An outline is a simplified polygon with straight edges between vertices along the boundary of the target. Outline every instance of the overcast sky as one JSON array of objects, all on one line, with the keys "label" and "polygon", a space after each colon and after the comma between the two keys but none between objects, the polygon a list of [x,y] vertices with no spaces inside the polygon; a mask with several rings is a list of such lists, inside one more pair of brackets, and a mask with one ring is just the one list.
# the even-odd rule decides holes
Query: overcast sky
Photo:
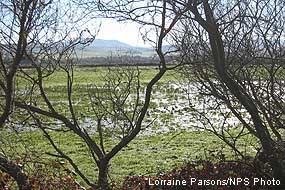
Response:
[{"label": "overcast sky", "polygon": [[144,43],[139,32],[139,26],[135,23],[119,23],[111,19],[104,19],[103,21],[102,19],[102,24],[99,32],[96,38],[99,39],[114,40],[118,40],[125,43],[135,46],[149,47],[151,45],[147,44],[144,44]]}]

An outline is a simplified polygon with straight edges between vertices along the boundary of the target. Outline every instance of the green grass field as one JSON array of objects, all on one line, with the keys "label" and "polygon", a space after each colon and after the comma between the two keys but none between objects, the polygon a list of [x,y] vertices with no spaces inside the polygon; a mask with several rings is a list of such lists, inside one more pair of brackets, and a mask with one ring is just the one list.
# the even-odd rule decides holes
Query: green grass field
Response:
[{"label": "green grass field", "polygon": [[[126,147],[111,161],[110,170],[110,176],[113,181],[117,183],[121,183],[126,175],[156,175],[165,173],[173,169],[181,167],[187,163],[195,162],[201,159],[216,161],[222,152],[227,160],[234,159],[232,151],[220,140],[218,138],[207,132],[197,132],[181,131],[174,133],[174,132],[151,136],[138,137]],[[10,147],[17,156],[24,155],[26,150],[29,151],[34,150],[35,154],[30,156],[28,160],[39,156],[43,160],[48,163],[54,160],[57,162],[64,161],[63,159],[57,158],[47,155],[47,153],[57,154],[43,135],[39,132],[33,131],[35,132],[26,132],[16,136],[13,134],[5,134],[13,143],[6,147],[6,148]],[[76,162],[81,170],[91,179],[96,181],[97,173],[97,168],[95,164],[90,158],[86,145],[78,137],[71,133],[56,133],[52,132],[51,134],[58,146]],[[114,143],[114,139],[108,139],[106,142],[106,147],[111,147]],[[66,163],[65,167],[71,169],[73,168]],[[79,177],[77,178],[83,184],[84,184]],[[244,143],[239,146],[245,145]]]},{"label": "green grass field", "polygon": [[[203,131],[194,131],[175,128],[179,127],[180,123],[168,123],[171,130],[167,132],[148,135],[139,136],[126,147],[111,161],[110,170],[110,178],[117,183],[121,183],[126,175],[155,175],[160,173],[164,173],[178,167],[178,168],[189,162],[201,159],[217,159],[221,153],[225,154],[227,160],[235,158],[233,152],[219,139],[211,133]],[[31,161],[39,156],[44,160],[49,161],[53,160],[62,161],[61,159],[50,156],[46,153],[51,153],[55,154],[55,152],[47,140],[39,130],[28,130],[21,132],[17,135],[13,132],[1,131],[2,144],[1,148],[13,159],[24,156],[26,152],[32,151],[34,154],[29,155],[27,159]],[[59,147],[74,160],[86,175],[95,181],[97,176],[97,168],[95,164],[92,160],[86,146],[80,138],[69,132],[51,132],[51,135]],[[78,102],[75,107],[77,113],[89,114],[88,107],[87,89],[86,86],[92,84],[101,85],[105,82],[102,77],[108,73],[107,68],[75,68],[74,73],[74,101]],[[66,73],[63,71],[58,71],[49,77],[44,79],[44,86],[48,96],[53,102],[59,112],[66,113],[67,105],[63,102],[67,100],[66,89]],[[172,71],[167,73],[155,87],[153,98],[166,92],[167,100],[174,102],[181,97],[182,92],[171,88],[165,85],[182,79]],[[248,153],[249,155],[254,153],[253,145],[257,143],[255,139],[248,139],[246,135],[243,140],[238,142],[241,150]],[[157,71],[155,68],[139,68],[141,73],[140,80],[143,86],[154,76]],[[154,129],[159,129],[161,124],[169,120],[173,120],[174,116],[168,113],[159,112],[161,119],[161,123],[155,124]],[[111,135],[105,138],[106,149],[110,148],[119,140]],[[28,88],[30,85],[19,76],[17,82],[22,89]],[[169,103],[160,102],[152,102],[151,109],[155,109],[158,106],[163,107]],[[33,97],[41,102],[39,95]],[[67,163],[65,167],[72,169]],[[95,134],[93,139],[98,140]],[[32,72],[30,69],[26,72]],[[16,114],[15,118],[20,116]],[[78,180],[81,181],[78,176]]]}]

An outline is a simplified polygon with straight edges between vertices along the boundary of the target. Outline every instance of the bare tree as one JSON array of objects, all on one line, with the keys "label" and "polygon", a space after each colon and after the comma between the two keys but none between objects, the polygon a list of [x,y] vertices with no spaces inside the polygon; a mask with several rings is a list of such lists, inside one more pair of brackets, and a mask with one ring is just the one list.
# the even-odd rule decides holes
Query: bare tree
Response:
[{"label": "bare tree", "polygon": [[[21,2],[15,1],[0,1],[0,10],[1,14],[0,23],[0,40],[1,38],[0,51],[1,75],[0,79],[1,103],[0,128],[2,129],[7,121],[13,109],[14,93],[14,82],[16,73],[22,60],[25,55],[27,46],[28,46],[30,33],[37,21],[39,15],[43,12],[44,8],[48,4],[42,4],[37,1],[25,1]],[[0,169],[5,172],[10,174],[14,178],[18,185],[20,189],[30,189],[31,187],[27,180],[27,176],[22,172],[20,167],[14,163],[8,160],[5,156],[1,154],[0,157]]]},{"label": "bare tree", "polygon": [[[48,52],[44,52],[35,59],[29,58],[36,72],[30,76],[27,72],[23,71],[24,75],[32,82],[32,85],[39,93],[41,100],[36,100],[35,95],[36,91],[33,92],[31,97],[24,101],[18,100],[14,102],[16,106],[27,111],[32,116],[34,125],[38,127],[43,133],[57,153],[52,155],[67,160],[77,173],[89,186],[105,190],[109,189],[108,170],[111,159],[115,156],[135,138],[146,124],[142,123],[145,117],[151,101],[151,96],[153,87],[161,78],[169,68],[165,59],[166,54],[162,49],[165,40],[177,22],[180,16],[169,12],[167,1],[150,2],[146,7],[135,7],[131,6],[137,1],[119,2],[108,2],[104,5],[104,9],[101,9],[103,4],[95,2],[88,4],[88,10],[92,10],[92,6],[98,8],[106,15],[120,19],[124,18],[128,20],[135,21],[154,31],[154,35],[148,38],[155,46],[156,51],[159,57],[159,70],[149,82],[143,87],[139,81],[139,71],[125,68],[118,71],[110,70],[107,76],[103,77],[106,79],[105,85],[102,86],[91,81],[86,94],[90,103],[90,107],[89,112],[93,112],[95,119],[94,127],[96,127],[95,134],[98,138],[93,138],[92,133],[86,129],[82,123],[82,118],[89,113],[77,113],[74,94],[76,91],[74,77],[74,49],[70,48],[66,48],[65,44],[52,55]],[[69,131],[77,135],[87,146],[91,158],[99,170],[97,183],[93,182],[83,171],[78,165],[54,140],[50,131],[64,132]],[[66,104],[60,104],[67,109],[62,112],[54,103],[54,101],[45,87],[45,77],[53,74],[54,70],[48,71],[49,67],[55,68],[62,71],[66,74]],[[140,18],[134,19],[130,19],[132,10],[146,13],[151,22],[141,23]],[[107,149],[105,143],[111,133],[116,140],[116,142],[113,147]],[[49,123],[50,119],[60,121],[65,127],[50,127]],[[114,5],[122,17],[113,15],[112,16]],[[119,11],[123,7],[129,7],[130,11]],[[144,95],[141,96],[142,89],[144,89]]]},{"label": "bare tree", "polygon": [[[272,172],[267,173],[272,177],[281,181],[281,185],[273,187],[276,189],[284,189],[284,137],[281,132],[284,128],[284,21],[284,3],[278,0],[256,1],[235,1],[227,2],[206,0],[200,2],[196,1],[184,3],[184,6],[189,6],[191,10],[184,18],[181,23],[182,34],[176,38],[182,53],[183,62],[188,64],[190,69],[186,69],[190,77],[199,83],[201,94],[216,98],[216,103],[207,107],[226,108],[228,111],[221,113],[225,114],[231,112],[239,121],[238,125],[242,126],[232,139],[240,138],[239,136],[248,132],[252,135],[258,138],[263,150],[264,161],[270,164]],[[219,128],[219,126],[214,126],[210,129],[231,146],[238,151],[237,146],[232,142],[227,142],[229,134],[223,133],[234,129]],[[210,124],[212,119],[206,117]]]},{"label": "bare tree", "polygon": [[[64,33],[57,28],[59,25],[58,19],[60,14],[61,16],[67,14],[63,9],[61,13],[58,11],[58,2],[52,1],[28,0],[4,0],[0,2],[0,67],[0,118],[0,132],[4,131],[9,128],[11,122],[16,122],[17,116],[13,117],[13,113],[15,110],[15,99],[24,99],[23,94],[20,93],[21,87],[17,86],[16,78],[23,66],[29,66],[31,62],[35,60],[37,56],[42,56],[43,53],[50,52],[48,53],[54,52],[54,48],[59,46],[62,42],[69,35],[71,30],[65,30]],[[13,158],[9,158],[8,154],[4,153],[5,147],[3,148],[1,143],[0,164],[0,170],[12,176],[18,185],[19,189],[23,190],[32,189],[27,176],[19,165],[13,162]],[[71,47],[74,43],[70,43],[68,47]],[[2,133],[0,136],[2,142]]]}]

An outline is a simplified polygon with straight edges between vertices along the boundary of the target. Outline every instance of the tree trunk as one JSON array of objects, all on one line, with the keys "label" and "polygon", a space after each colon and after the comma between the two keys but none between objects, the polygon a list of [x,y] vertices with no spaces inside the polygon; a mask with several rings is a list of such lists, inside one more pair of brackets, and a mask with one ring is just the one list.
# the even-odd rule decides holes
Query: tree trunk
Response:
[{"label": "tree trunk", "polygon": [[217,73],[220,78],[221,83],[223,83],[227,86],[229,90],[239,101],[245,108],[250,115],[254,125],[257,134],[266,155],[268,161],[272,169],[272,173],[274,178],[280,180],[281,184],[278,186],[273,186],[273,190],[284,190],[284,182],[285,178],[282,165],[276,154],[274,149],[275,145],[266,126],[265,127],[259,115],[257,106],[255,104],[252,100],[249,94],[245,93],[243,89],[239,87],[238,83],[229,75],[227,71],[226,60],[223,41],[216,22],[211,9],[207,1],[204,1],[203,3],[206,20],[201,17],[198,10],[193,10],[197,20],[201,26],[207,30],[209,38],[211,49],[213,56],[215,69]]},{"label": "tree trunk", "polygon": [[99,190],[109,190],[110,188],[109,189],[108,176],[108,166],[109,162],[104,160],[100,160],[98,166],[99,170],[98,183]]},{"label": "tree trunk", "polygon": [[[284,165],[283,167],[281,163],[280,163],[281,161],[276,158],[276,155],[275,155],[268,159],[271,161],[269,162],[272,168],[273,178],[276,180],[280,180],[281,184],[278,186],[274,186],[273,189],[276,190],[284,190],[285,188],[285,180]],[[270,154],[269,157],[271,156]]]},{"label": "tree trunk", "polygon": [[19,190],[31,190],[31,186],[28,182],[28,177],[22,172],[20,167],[17,165],[9,161],[0,155],[0,168],[3,172],[7,173],[16,181],[19,188]]}]

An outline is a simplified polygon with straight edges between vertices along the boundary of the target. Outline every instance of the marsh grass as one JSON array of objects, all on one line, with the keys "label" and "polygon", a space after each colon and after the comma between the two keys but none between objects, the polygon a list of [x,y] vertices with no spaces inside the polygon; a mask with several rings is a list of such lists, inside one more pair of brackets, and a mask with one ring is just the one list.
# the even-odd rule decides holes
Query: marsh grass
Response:
[{"label": "marsh grass", "polygon": [[[204,131],[192,131],[179,128],[181,124],[172,122],[174,116],[166,111],[161,112],[153,111],[152,114],[156,117],[160,117],[161,123],[153,123],[153,129],[159,130],[163,122],[169,125],[169,132],[139,136],[120,152],[112,161],[109,169],[110,173],[110,178],[116,183],[121,183],[126,175],[156,175],[161,173],[165,173],[177,167],[181,167],[187,163],[197,160],[220,159],[220,154],[224,154],[225,159],[235,159],[234,154],[230,148],[226,146],[223,142],[211,133]],[[28,130],[18,133],[1,131],[1,138],[6,139],[9,143],[0,145],[12,158],[19,157],[25,157],[32,149],[33,154],[29,156],[30,162],[39,158],[45,162],[53,161],[59,162],[64,160],[48,155],[56,153],[47,140],[39,130]],[[87,95],[88,85],[101,85],[106,81],[102,81],[102,76],[107,74],[107,68],[75,68],[74,77],[74,87],[73,96],[74,106],[77,115],[81,115],[82,120],[86,117],[92,117],[90,110],[90,102]],[[57,145],[77,163],[82,172],[88,174],[86,175],[95,182],[97,178],[97,168],[95,163],[91,160],[91,156],[86,146],[81,139],[71,132],[50,132]],[[66,73],[62,71],[56,71],[54,74],[44,79],[44,86],[47,94],[58,111],[68,115],[68,110],[66,82]],[[174,82],[182,79],[173,72],[168,72],[156,86],[153,93],[154,98],[162,99],[160,96],[166,96],[169,101],[175,102],[183,97],[181,89],[168,88],[165,84]],[[253,147],[259,142],[250,137],[244,137],[236,144],[249,155],[254,155],[255,151]],[[141,75],[140,80],[143,87],[156,73],[156,68],[140,68]],[[105,142],[107,151],[119,140],[111,135],[106,137]],[[18,76],[16,83],[22,89],[29,88],[29,83]],[[165,105],[165,102],[158,102],[152,101],[150,107],[152,110]],[[45,107],[38,93],[33,96],[40,106]],[[24,119],[20,111],[16,110],[13,116],[16,119]],[[151,122],[153,118],[147,117],[146,121]],[[63,166],[72,169],[68,163]],[[93,139],[98,140],[95,132]],[[31,73],[34,71],[28,70],[26,71]],[[183,113],[179,111],[180,116]],[[30,169],[34,168],[30,165]],[[78,176],[78,180],[81,181]]]},{"label": "marsh grass", "polygon": [[[138,137],[120,152],[111,162],[109,170],[111,179],[116,183],[121,183],[126,175],[156,175],[163,174],[175,168],[179,168],[188,163],[199,160],[208,160],[217,161],[221,153],[225,155],[225,159],[228,160],[236,159],[233,153],[224,143],[211,133],[203,131],[182,131],[178,132],[173,132],[149,136]],[[27,149],[36,151],[35,155],[30,155],[32,160],[34,156],[40,156],[40,158],[46,162],[58,162],[67,161],[48,155],[51,154],[57,154],[52,147],[40,131],[32,131],[30,132],[25,132],[18,135],[11,133],[2,134],[2,137],[10,139],[10,142],[13,142],[13,148],[18,157],[24,156]],[[87,176],[95,181],[97,178],[97,168],[94,162],[90,159],[91,157],[86,146],[81,139],[70,132],[63,133],[55,132],[50,132],[57,145],[77,163],[79,167]],[[105,142],[107,150],[111,148],[117,140],[110,137]],[[65,168],[73,169],[69,164],[65,164]],[[254,151],[250,152],[247,152],[253,155]],[[84,184],[79,177],[78,178],[79,181]],[[93,138],[97,141],[96,137]]]}]

